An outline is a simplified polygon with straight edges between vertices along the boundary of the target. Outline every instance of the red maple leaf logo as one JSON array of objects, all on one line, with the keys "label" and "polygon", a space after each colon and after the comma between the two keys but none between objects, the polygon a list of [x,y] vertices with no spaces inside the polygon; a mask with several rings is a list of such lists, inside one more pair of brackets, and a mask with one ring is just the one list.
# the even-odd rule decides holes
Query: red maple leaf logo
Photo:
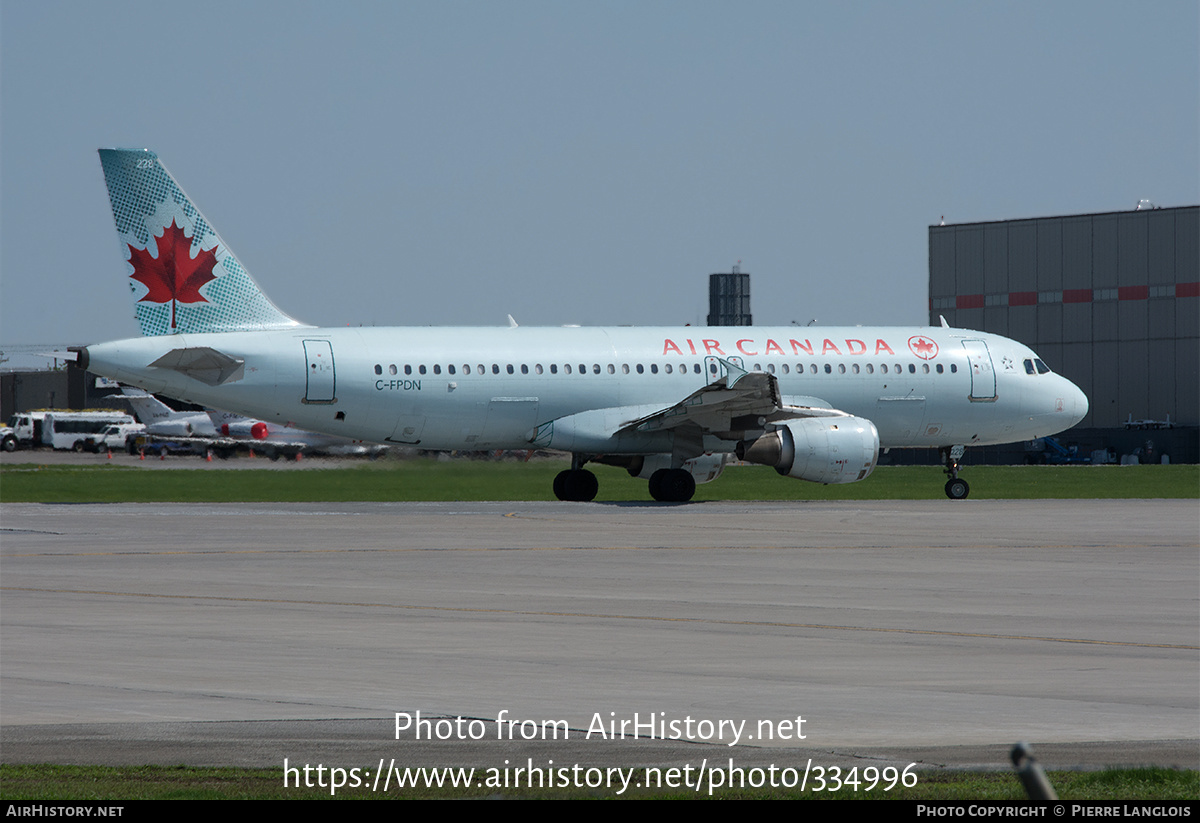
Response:
[{"label": "red maple leaf logo", "polygon": [[929,360],[937,355],[938,348],[936,343],[921,336],[917,336],[909,339],[908,343],[911,351],[918,357],[924,360]]},{"label": "red maple leaf logo", "polygon": [[212,271],[218,261],[213,253],[216,247],[200,251],[194,259],[190,255],[192,241],[173,220],[161,237],[156,237],[158,257],[152,257],[147,249],[139,249],[129,245],[134,272],[130,277],[144,284],[149,292],[138,301],[162,304],[172,301],[171,328],[176,328],[175,303],[192,303],[209,302],[199,292],[199,288],[216,278]]}]

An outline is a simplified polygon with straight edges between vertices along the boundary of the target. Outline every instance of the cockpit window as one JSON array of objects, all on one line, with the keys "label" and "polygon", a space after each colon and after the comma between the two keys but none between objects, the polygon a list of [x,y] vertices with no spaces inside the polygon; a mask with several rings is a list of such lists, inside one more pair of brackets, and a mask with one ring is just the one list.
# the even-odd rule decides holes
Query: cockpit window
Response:
[{"label": "cockpit window", "polygon": [[1039,359],[1035,359],[1034,363],[1037,369],[1038,374],[1043,374],[1048,373],[1051,371],[1045,363]]},{"label": "cockpit window", "polygon": [[1036,369],[1032,360],[1027,358],[1023,362],[1026,373],[1031,375],[1036,373]]}]

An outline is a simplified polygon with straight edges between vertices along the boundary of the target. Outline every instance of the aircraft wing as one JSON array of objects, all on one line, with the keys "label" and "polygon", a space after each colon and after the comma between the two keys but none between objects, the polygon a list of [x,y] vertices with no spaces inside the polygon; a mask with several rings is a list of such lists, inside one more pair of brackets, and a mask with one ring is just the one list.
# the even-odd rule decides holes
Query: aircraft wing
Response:
[{"label": "aircraft wing", "polygon": [[632,421],[621,428],[618,434],[646,433],[694,426],[705,432],[717,433],[746,428],[758,428],[764,423],[807,417],[845,416],[844,412],[833,409],[816,398],[788,398],[809,401],[802,404],[785,404],[774,375],[763,372],[749,372],[732,363],[721,360],[726,373],[721,378],[694,392],[679,403]]}]

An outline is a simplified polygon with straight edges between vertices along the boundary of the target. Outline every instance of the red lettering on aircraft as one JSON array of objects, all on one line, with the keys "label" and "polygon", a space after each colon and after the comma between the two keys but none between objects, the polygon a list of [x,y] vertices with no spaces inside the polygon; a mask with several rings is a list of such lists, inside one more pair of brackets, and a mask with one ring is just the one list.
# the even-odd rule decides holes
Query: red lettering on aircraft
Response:
[{"label": "red lettering on aircraft", "polygon": [[682,356],[682,352],[678,346],[671,339],[666,339],[664,342],[664,346],[663,355],[665,355],[672,351]]},{"label": "red lettering on aircraft", "polygon": [[885,351],[889,354],[894,354],[893,350],[889,347],[887,343],[881,339],[876,339],[875,354],[877,355]]},{"label": "red lettering on aircraft", "polygon": [[703,339],[702,342],[705,347],[706,354],[710,354],[714,353],[723,355],[725,354],[721,349],[718,340]]},{"label": "red lettering on aircraft", "polygon": [[824,339],[822,350],[823,355],[831,351],[839,355],[841,355],[840,351],[830,339]]},{"label": "red lettering on aircraft", "polygon": [[768,339],[765,354],[770,354],[774,351],[781,355],[785,354],[782,348],[777,342],[772,339]]},{"label": "red lettering on aircraft", "polygon": [[846,344],[848,349],[848,353],[853,355],[862,354],[866,352],[866,346],[865,342],[857,339],[846,339]]},{"label": "red lettering on aircraft", "polygon": [[735,344],[737,349],[744,354],[752,356],[757,355],[757,351],[749,351],[744,348],[743,343],[750,343],[754,342],[750,339],[740,339]]},{"label": "red lettering on aircraft", "polygon": [[807,339],[802,343],[794,339],[790,339],[789,342],[793,350],[793,354],[799,354],[801,349],[811,356],[814,352],[810,341]]},{"label": "red lettering on aircraft", "polygon": [[694,355],[698,353],[693,342],[691,339],[687,339],[687,343],[689,346],[690,352]]}]

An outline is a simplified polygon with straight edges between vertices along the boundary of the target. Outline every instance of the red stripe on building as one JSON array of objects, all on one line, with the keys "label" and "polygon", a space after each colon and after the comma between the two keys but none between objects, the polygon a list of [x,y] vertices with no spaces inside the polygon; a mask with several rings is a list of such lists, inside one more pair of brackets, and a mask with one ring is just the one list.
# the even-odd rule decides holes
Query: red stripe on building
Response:
[{"label": "red stripe on building", "polygon": [[1093,301],[1093,294],[1092,289],[1067,289],[1063,291],[1063,303],[1088,303]]},{"label": "red stripe on building", "polygon": [[1196,297],[1200,296],[1200,280],[1186,283],[1180,283],[1176,285],[1176,297]]},{"label": "red stripe on building", "polygon": [[1143,300],[1148,299],[1149,293],[1149,287],[1144,285],[1142,286],[1126,286],[1118,288],[1118,296],[1119,300]]},{"label": "red stripe on building", "polygon": [[973,295],[960,295],[956,296],[956,309],[982,308],[984,305],[984,294],[975,294]]},{"label": "red stripe on building", "polygon": [[1022,292],[1009,292],[1009,306],[1025,306],[1036,305],[1038,301],[1038,293],[1035,291],[1026,291]]}]

